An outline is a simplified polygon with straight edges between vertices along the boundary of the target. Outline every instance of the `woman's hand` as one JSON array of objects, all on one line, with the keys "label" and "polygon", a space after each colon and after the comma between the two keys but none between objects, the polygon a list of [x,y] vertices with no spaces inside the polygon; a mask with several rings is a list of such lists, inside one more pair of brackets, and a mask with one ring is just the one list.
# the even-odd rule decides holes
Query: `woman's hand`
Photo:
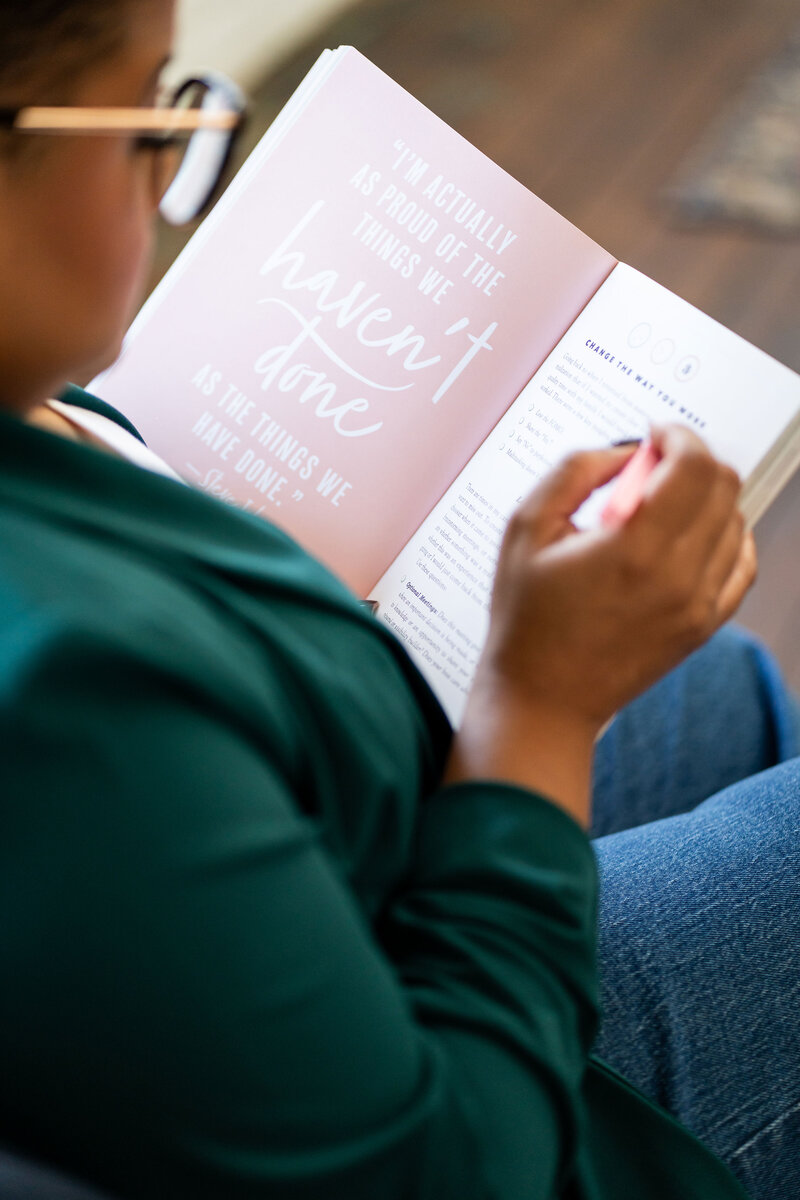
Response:
[{"label": "woman's hand", "polygon": [[[756,575],[755,549],[737,506],[741,483],[733,470],[714,460],[699,438],[685,427],[671,426],[653,435],[661,459],[647,481],[640,506],[624,526],[577,532],[570,518],[592,491],[614,477],[630,458],[632,450],[609,449],[571,455],[534,490],[509,521],[498,564],[489,635],[448,771],[449,779],[492,775],[536,787],[559,799],[553,788],[574,792],[574,776],[588,775],[593,740],[608,718],[706,640],[735,611]],[[585,801],[564,804],[585,821]]]},{"label": "woman's hand", "polygon": [[741,485],[734,471],[713,459],[699,438],[686,428],[671,426],[653,438],[661,459],[649,478],[639,508],[622,527],[577,534],[569,519],[594,488],[614,476],[631,454],[612,450],[572,455],[534,490],[510,520],[500,555],[493,598],[491,629],[485,658],[487,668],[522,692],[575,712],[598,728],[616,711],[702,643],[734,613],[756,573],[753,539],[745,534],[737,503]]}]

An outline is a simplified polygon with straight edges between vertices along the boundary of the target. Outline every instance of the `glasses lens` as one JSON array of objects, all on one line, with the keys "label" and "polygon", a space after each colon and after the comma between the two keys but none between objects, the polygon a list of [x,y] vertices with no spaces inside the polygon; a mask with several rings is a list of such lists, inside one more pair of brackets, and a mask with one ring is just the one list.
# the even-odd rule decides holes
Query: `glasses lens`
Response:
[{"label": "glasses lens", "polygon": [[[169,182],[160,204],[161,215],[170,224],[181,225],[191,221],[201,213],[214,193],[230,152],[233,134],[230,130],[201,129],[192,133],[178,157],[169,164]],[[175,98],[173,108],[198,110],[207,113],[231,111],[231,96],[228,90],[203,82],[194,81],[183,87]]]}]

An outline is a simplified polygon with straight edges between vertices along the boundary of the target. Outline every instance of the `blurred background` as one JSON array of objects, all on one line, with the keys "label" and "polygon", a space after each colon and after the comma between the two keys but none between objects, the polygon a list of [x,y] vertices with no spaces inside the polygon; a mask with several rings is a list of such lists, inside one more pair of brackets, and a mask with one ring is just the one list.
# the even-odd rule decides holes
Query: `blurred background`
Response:
[{"label": "blurred background", "polygon": [[[225,0],[182,0],[180,48],[174,74],[211,66],[229,73],[252,97],[252,115],[234,170],[252,148],[324,48],[353,44],[454,128],[619,259],[636,267],[799,372],[800,368],[800,0],[465,0]],[[757,527],[761,573],[740,617],[772,646],[796,687],[800,688],[800,472]],[[150,286],[157,282],[193,230],[163,230]]]}]

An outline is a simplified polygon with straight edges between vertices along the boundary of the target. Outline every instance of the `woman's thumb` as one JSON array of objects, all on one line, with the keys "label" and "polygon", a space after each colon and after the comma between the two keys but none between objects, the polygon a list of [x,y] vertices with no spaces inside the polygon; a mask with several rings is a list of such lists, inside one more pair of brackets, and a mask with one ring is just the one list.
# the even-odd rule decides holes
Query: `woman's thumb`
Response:
[{"label": "woman's thumb", "polygon": [[546,521],[555,520],[568,521],[594,490],[610,481],[622,470],[638,448],[636,442],[624,445],[574,453],[567,456],[534,488],[520,508],[528,510],[531,517],[538,516]]}]

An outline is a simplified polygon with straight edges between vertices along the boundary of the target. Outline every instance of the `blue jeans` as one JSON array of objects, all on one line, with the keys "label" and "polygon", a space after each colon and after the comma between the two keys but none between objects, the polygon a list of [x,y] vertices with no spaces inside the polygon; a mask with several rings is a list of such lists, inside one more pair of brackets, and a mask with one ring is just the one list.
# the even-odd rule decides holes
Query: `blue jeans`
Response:
[{"label": "blue jeans", "polygon": [[603,1021],[595,1051],[687,1126],[732,1168],[754,1200],[783,1200],[800,1196],[800,758],[800,711],[768,653],[750,636],[727,629],[618,717],[597,746],[593,832],[601,877],[599,943]]}]

